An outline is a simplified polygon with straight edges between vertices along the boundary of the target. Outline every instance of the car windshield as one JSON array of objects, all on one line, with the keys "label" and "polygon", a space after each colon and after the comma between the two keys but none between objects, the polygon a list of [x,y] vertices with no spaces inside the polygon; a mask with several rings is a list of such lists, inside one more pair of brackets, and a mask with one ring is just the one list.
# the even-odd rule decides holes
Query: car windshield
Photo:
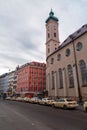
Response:
[{"label": "car windshield", "polygon": [[49,100],[51,100],[51,98],[46,99]]},{"label": "car windshield", "polygon": [[65,102],[65,100],[63,99],[58,99],[55,101],[60,102]]},{"label": "car windshield", "polygon": [[69,102],[74,101],[71,99],[65,99]]}]

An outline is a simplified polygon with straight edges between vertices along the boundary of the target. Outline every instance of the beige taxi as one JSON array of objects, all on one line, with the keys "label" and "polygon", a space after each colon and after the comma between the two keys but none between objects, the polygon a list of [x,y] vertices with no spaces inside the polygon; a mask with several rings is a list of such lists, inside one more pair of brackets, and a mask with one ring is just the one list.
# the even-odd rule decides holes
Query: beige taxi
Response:
[{"label": "beige taxi", "polygon": [[78,105],[77,101],[73,100],[69,98],[61,98],[59,99],[58,99],[52,103],[52,107],[65,108],[63,109],[73,108],[73,109],[78,107]]},{"label": "beige taxi", "polygon": [[42,98],[39,102],[38,104],[45,105],[52,105],[52,102],[55,101],[48,97],[45,98]]}]

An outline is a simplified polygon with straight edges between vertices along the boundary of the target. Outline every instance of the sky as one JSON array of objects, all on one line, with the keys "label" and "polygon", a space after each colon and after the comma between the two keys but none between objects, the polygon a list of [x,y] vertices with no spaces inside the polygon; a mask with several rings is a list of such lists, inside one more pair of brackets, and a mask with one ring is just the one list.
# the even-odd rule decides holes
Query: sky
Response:
[{"label": "sky", "polygon": [[59,32],[60,42],[62,43],[67,37],[78,29],[85,24],[86,24],[87,20],[87,0],[38,0],[0,0],[0,75],[8,72],[14,70],[18,65],[20,66],[26,63],[34,61],[47,63],[46,62],[46,48],[45,44],[46,40],[46,35],[45,22],[49,15],[50,10],[52,9],[55,15],[59,20]]}]

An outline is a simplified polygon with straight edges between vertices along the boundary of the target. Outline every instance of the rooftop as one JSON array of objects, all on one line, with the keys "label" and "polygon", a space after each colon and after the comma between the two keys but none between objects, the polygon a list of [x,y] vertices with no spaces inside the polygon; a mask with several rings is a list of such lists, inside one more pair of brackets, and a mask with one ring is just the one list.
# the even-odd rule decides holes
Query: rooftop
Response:
[{"label": "rooftop", "polygon": [[79,29],[75,32],[68,36],[66,40],[64,40],[64,42],[59,46],[62,47],[70,43],[74,40],[81,36],[82,35],[87,32],[87,24],[84,25]]}]

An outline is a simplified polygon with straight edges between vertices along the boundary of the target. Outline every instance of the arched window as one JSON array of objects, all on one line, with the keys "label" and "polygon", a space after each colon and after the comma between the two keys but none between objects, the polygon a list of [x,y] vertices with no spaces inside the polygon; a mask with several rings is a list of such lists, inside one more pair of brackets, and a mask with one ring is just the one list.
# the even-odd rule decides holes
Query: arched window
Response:
[{"label": "arched window", "polygon": [[56,33],[54,33],[54,37],[56,37]]},{"label": "arched window", "polygon": [[74,87],[74,83],[73,74],[73,70],[71,65],[68,65],[67,70],[68,68],[68,72],[69,82],[69,86],[70,88]]},{"label": "arched window", "polygon": [[57,60],[60,61],[61,59],[61,54],[58,54],[57,56]]},{"label": "arched window", "polygon": [[59,68],[59,85],[60,87],[58,88],[63,88],[63,77],[62,70],[63,69]]},{"label": "arched window", "polygon": [[79,51],[81,50],[83,46],[81,42],[78,42],[76,46],[76,50]]},{"label": "arched window", "polygon": [[54,62],[54,58],[51,58],[51,64],[55,63]]},{"label": "arched window", "polygon": [[50,34],[48,32],[48,38],[50,38]]},{"label": "arched window", "polygon": [[87,85],[87,70],[86,65],[84,61],[85,60],[80,60],[79,62],[81,74],[82,80],[82,85]]},{"label": "arched window", "polygon": [[71,52],[69,48],[67,49],[66,50],[65,54],[67,57],[70,56]]},{"label": "arched window", "polygon": [[48,53],[50,53],[50,48],[48,48]]}]

